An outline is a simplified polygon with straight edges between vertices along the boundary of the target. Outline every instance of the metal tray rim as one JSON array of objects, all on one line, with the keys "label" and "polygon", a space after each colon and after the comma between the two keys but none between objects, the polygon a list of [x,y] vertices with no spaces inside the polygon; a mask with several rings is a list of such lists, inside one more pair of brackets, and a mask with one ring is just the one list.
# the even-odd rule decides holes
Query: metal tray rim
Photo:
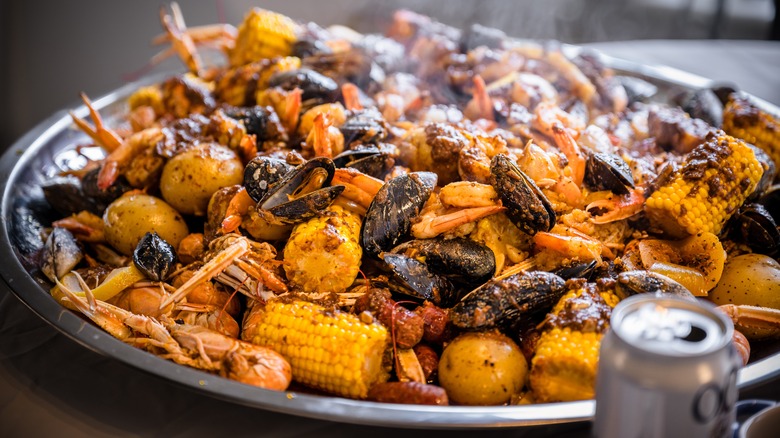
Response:
[{"label": "metal tray rim", "polygon": [[[300,416],[356,424],[410,428],[439,429],[494,428],[543,425],[592,420],[595,410],[595,400],[518,406],[469,407],[465,406],[425,406],[377,403],[336,397],[311,395],[288,391],[279,392],[256,388],[170,362],[123,343],[56,303],[47,292],[23,267],[11,242],[8,228],[13,206],[11,191],[21,172],[54,135],[69,128],[72,124],[66,111],[62,110],[43,121],[15,142],[0,158],[0,174],[2,181],[0,256],[7,261],[0,269],[0,275],[7,286],[28,308],[62,333],[87,348],[152,374],[214,397],[244,405]],[[655,80],[690,88],[703,88],[712,84],[711,80],[669,67],[644,65],[618,59],[576,46],[563,45],[570,54],[585,50],[591,53],[597,53],[606,64],[618,70]],[[738,382],[739,389],[748,389],[780,376],[780,353],[776,353],[739,371]],[[120,102],[139,86],[156,82],[172,72],[163,72],[123,86],[102,96],[94,102],[96,108],[101,109]],[[778,107],[756,98],[764,108],[779,114]],[[86,115],[87,109],[83,105],[76,110],[77,115]]]}]

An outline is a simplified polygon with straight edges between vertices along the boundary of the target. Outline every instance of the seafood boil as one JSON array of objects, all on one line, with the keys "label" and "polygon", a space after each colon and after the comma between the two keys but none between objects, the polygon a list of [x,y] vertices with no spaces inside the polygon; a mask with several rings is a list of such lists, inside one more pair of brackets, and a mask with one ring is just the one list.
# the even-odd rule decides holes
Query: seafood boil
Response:
[{"label": "seafood boil", "polygon": [[[513,405],[593,399],[600,343],[617,302],[631,295],[651,293],[712,302],[735,323],[734,345],[747,365],[753,344],[780,338],[780,194],[775,163],[780,159],[780,121],[741,93],[728,88],[703,89],[662,99],[650,83],[612,71],[592,52],[567,53],[559,42],[521,42],[479,25],[461,31],[410,11],[396,11],[383,34],[362,34],[341,25],[325,28],[254,7],[239,25],[187,26],[176,3],[160,10],[163,34],[153,40],[164,48],[154,60],[177,55],[188,70],[132,92],[121,120],[106,119],[82,93],[88,117],[71,114],[76,131],[74,150],[101,148],[103,156],[83,155],[78,164],[42,186],[43,194],[58,217],[43,234],[38,269],[51,281],[51,297],[121,341],[175,363],[269,390],[290,390],[387,403],[448,405]],[[219,51],[225,62],[206,64],[204,51]]]}]

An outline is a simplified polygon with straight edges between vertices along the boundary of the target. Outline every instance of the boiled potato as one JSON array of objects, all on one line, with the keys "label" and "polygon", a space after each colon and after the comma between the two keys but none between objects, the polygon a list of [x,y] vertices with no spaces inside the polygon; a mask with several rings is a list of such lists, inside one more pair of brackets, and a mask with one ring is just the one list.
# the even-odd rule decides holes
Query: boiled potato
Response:
[{"label": "boiled potato", "polygon": [[149,195],[138,193],[132,193],[123,195],[110,204],[104,213],[103,220],[105,227],[105,235],[107,242],[123,254],[130,256],[141,239],[147,232],[155,231],[162,238],[174,247],[178,247],[181,240],[189,234],[188,227],[180,214],[163,200]]},{"label": "boiled potato", "polygon": [[729,259],[726,264],[722,276],[718,284],[709,294],[710,299],[718,305],[730,304],[741,305],[750,305],[780,309],[780,263],[768,256],[757,254],[745,254]]},{"label": "boiled potato", "polygon": [[241,161],[233,151],[217,144],[210,143],[200,145],[179,154],[170,159],[163,169],[160,184],[160,189],[164,200],[177,210],[183,214],[206,215],[209,199],[219,189],[223,187],[242,183],[244,167]]},{"label": "boiled potato", "polygon": [[459,404],[470,405],[498,405],[508,402],[513,394],[519,393],[525,385],[528,369],[527,361],[515,343],[506,336],[496,333],[465,333],[454,339],[443,351],[438,368],[440,386],[446,389],[449,399]]}]

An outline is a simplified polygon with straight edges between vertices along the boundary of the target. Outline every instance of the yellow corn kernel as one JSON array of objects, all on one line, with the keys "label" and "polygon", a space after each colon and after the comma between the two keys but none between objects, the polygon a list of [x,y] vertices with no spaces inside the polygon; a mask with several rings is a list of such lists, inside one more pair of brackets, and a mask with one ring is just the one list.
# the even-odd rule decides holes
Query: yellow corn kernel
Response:
[{"label": "yellow corn kernel", "polygon": [[282,354],[291,363],[293,380],[308,386],[341,396],[360,399],[366,398],[370,387],[375,383],[387,380],[388,375],[383,365],[383,357],[388,344],[388,333],[385,327],[377,323],[368,324],[361,322],[358,316],[326,308],[316,304],[298,300],[287,302],[283,300],[271,300],[263,306],[255,304],[248,314],[242,338],[255,344],[268,347]]},{"label": "yellow corn kernel", "polygon": [[555,305],[545,321],[545,327],[537,343],[529,377],[529,385],[536,400],[542,402],[586,400],[594,397],[596,376],[600,342],[607,328],[612,309],[619,299],[610,289],[578,280],[564,296]]},{"label": "yellow corn kernel", "polygon": [[231,67],[236,67],[267,58],[272,58],[278,56],[289,56],[292,52],[292,45],[296,40],[297,24],[287,16],[259,8],[253,8],[245,17],[238,29],[235,45],[229,52],[228,56]]},{"label": "yellow corn kernel", "polygon": [[724,107],[723,122],[723,128],[728,134],[742,139],[756,146],[766,152],[775,163],[780,163],[780,121],[772,115],[760,109],[751,103],[748,99],[739,97],[732,97]]},{"label": "yellow corn kernel", "polygon": [[284,269],[288,279],[292,285],[306,292],[342,292],[352,284],[358,273],[363,252],[359,242],[361,220],[359,216],[336,205],[331,205],[322,216],[311,219],[295,226],[284,249]]},{"label": "yellow corn kernel", "polygon": [[752,149],[743,141],[722,133],[710,139],[689,153],[683,166],[674,173],[666,185],[658,188],[646,201],[645,210],[652,225],[659,228],[671,236],[679,238],[704,232],[719,234],[726,221],[733,215],[755,188],[762,176],[763,170]]},{"label": "yellow corn kernel", "polygon": [[570,328],[556,328],[542,334],[538,342],[530,376],[530,383],[536,400],[540,402],[585,400],[593,398],[595,393],[595,382],[600,344],[603,334],[594,332],[586,333],[574,331]]}]

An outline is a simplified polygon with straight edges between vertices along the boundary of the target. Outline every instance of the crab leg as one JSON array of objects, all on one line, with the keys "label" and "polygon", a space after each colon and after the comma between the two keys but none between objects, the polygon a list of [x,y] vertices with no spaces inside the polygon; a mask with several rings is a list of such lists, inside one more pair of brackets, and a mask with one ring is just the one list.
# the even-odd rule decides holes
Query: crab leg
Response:
[{"label": "crab leg", "polygon": [[735,328],[745,335],[749,339],[753,340],[773,338],[780,338],[780,310],[772,308],[744,305],[738,305],[728,304],[717,307],[722,311],[734,322]]},{"label": "crab leg", "polygon": [[249,250],[248,243],[243,239],[239,239],[201,267],[190,279],[181,286],[172,294],[165,298],[161,303],[160,308],[162,308],[173,302],[179,301],[185,297],[191,292],[200,284],[213,278],[225,269],[239,257]]},{"label": "crab leg", "polygon": [[94,128],[87,122],[79,118],[71,111],[69,113],[72,119],[77,126],[94,140],[97,144],[101,146],[109,152],[111,152],[118,148],[122,143],[122,139],[113,131],[105,126],[103,121],[99,113],[93,106],[91,102],[85,93],[81,93],[80,95],[85,105],[88,109],[92,120],[95,125]]}]

